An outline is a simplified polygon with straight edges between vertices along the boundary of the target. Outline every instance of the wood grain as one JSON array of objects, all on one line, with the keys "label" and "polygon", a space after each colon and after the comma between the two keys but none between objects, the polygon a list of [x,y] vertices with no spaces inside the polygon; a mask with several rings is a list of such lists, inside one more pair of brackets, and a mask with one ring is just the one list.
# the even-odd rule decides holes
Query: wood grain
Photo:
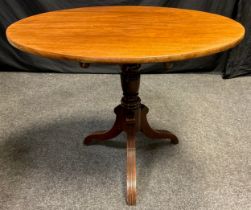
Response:
[{"label": "wood grain", "polygon": [[243,37],[245,32],[243,26],[235,21],[223,16],[197,11],[162,7],[142,6],[101,6],[97,7],[89,7],[57,11],[40,14],[23,19],[11,25],[7,30],[7,37],[10,43],[21,50],[50,58],[74,60],[82,62],[91,63],[97,62],[102,63],[140,63],[176,61],[204,56],[220,52],[233,47],[239,43]]}]

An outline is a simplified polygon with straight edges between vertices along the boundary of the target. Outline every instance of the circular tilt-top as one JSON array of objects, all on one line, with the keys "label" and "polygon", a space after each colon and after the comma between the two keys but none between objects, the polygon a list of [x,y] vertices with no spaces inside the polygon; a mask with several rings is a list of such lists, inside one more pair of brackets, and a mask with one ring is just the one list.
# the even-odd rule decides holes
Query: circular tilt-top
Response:
[{"label": "circular tilt-top", "polygon": [[144,6],[100,6],[98,7],[89,7],[57,11],[45,13],[23,19],[11,25],[7,31],[7,37],[10,43],[21,50],[50,58],[74,60],[89,63],[97,62],[100,63],[139,63],[162,62],[175,61],[182,60],[204,56],[220,52],[233,47],[238,44],[243,37],[245,32],[243,26],[235,21],[223,16],[199,11],[160,7]]}]

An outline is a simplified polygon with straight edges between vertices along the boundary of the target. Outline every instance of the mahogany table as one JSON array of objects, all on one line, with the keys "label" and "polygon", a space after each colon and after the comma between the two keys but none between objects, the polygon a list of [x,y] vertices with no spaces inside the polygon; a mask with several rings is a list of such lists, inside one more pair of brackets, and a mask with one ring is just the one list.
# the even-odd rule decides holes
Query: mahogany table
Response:
[{"label": "mahogany table", "polygon": [[21,50],[49,58],[73,60],[83,63],[87,66],[91,63],[119,64],[121,68],[121,80],[123,95],[121,102],[115,109],[116,119],[114,125],[110,130],[93,133],[86,137],[84,143],[88,145],[92,143],[94,139],[102,141],[113,138],[123,131],[127,134],[127,204],[132,205],[136,204],[136,150],[135,146],[136,132],[141,131],[148,137],[152,139],[170,139],[172,144],[178,144],[177,136],[166,130],[155,130],[151,128],[147,120],[148,108],[142,104],[138,94],[140,82],[140,64],[145,63],[177,61],[209,55],[229,49],[237,45],[244,36],[245,31],[242,25],[228,18],[219,15],[196,11],[181,9],[144,6],[103,6],[101,7],[90,7],[56,11],[32,16],[21,20],[11,25],[7,30],[7,38],[12,45]]}]

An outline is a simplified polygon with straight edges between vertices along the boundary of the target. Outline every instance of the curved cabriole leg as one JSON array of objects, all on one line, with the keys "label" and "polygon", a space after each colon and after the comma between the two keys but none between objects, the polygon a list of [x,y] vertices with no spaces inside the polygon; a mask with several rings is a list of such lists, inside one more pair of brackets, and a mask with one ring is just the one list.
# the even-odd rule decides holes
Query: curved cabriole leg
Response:
[{"label": "curved cabriole leg", "polygon": [[128,205],[136,205],[136,150],[135,146],[136,136],[136,132],[134,127],[129,127],[127,131],[126,130],[127,136],[127,201]]},{"label": "curved cabriole leg", "polygon": [[123,115],[123,109],[119,104],[114,110],[114,111],[116,115],[116,119],[113,126],[110,130],[106,131],[98,131],[91,134],[86,137],[84,141],[84,144],[89,145],[95,140],[96,141],[103,141],[114,138],[122,132]]},{"label": "curved cabriole leg", "polygon": [[150,126],[147,120],[147,114],[149,110],[145,105],[141,105],[141,129],[142,133],[143,133],[148,137],[154,139],[170,139],[172,144],[178,144],[178,139],[175,135],[170,132],[166,130],[155,130],[152,128]]}]

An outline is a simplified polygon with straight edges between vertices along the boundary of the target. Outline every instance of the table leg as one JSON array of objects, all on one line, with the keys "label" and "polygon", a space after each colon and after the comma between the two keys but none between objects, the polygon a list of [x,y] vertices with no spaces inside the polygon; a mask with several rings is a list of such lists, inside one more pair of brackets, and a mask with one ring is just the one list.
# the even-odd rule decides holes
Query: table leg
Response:
[{"label": "table leg", "polygon": [[130,205],[136,205],[136,141],[136,134],[137,130],[136,130],[137,116],[136,118],[127,120],[126,125],[125,131],[127,134],[127,203]]},{"label": "table leg", "polygon": [[120,104],[119,107],[118,105],[114,110],[114,111],[116,115],[116,119],[113,126],[110,130],[106,131],[98,131],[91,134],[86,137],[84,141],[84,144],[88,145],[92,144],[95,140],[98,141],[103,141],[114,138],[115,137],[120,134],[123,130],[122,125],[123,125],[124,117],[123,113],[123,109]]},{"label": "table leg", "polygon": [[143,133],[148,137],[152,139],[170,139],[172,144],[178,144],[178,139],[174,134],[169,131],[165,130],[155,130],[152,128],[150,126],[147,120],[147,114],[149,111],[149,110],[146,106],[142,104],[141,109],[141,132]]}]

